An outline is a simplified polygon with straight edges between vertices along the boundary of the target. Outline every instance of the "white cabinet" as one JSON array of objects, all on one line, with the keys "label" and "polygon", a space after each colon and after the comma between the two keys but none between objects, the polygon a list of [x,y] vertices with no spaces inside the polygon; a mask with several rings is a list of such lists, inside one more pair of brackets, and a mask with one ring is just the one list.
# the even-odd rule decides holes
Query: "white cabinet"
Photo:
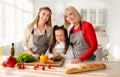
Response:
[{"label": "white cabinet", "polygon": [[83,20],[90,22],[95,26],[106,26],[106,8],[102,8],[104,9],[81,9],[80,11],[81,17],[82,15]]}]

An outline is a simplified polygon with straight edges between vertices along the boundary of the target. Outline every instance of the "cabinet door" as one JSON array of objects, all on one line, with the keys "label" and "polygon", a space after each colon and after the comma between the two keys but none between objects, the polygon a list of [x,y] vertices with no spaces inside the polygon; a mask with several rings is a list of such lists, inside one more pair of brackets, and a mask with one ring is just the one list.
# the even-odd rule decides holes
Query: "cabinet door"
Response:
[{"label": "cabinet door", "polygon": [[88,10],[86,9],[81,9],[81,12],[82,20],[87,20],[88,14]]},{"label": "cabinet door", "polygon": [[92,24],[96,24],[96,9],[90,9],[89,11],[90,13],[89,18],[90,16],[90,21]]},{"label": "cabinet door", "polygon": [[95,26],[105,26],[106,24],[106,9],[104,8],[102,9],[82,9],[80,10],[81,14],[83,20],[90,22]]},{"label": "cabinet door", "polygon": [[106,9],[100,9],[98,10],[99,18],[99,24],[106,24]]}]

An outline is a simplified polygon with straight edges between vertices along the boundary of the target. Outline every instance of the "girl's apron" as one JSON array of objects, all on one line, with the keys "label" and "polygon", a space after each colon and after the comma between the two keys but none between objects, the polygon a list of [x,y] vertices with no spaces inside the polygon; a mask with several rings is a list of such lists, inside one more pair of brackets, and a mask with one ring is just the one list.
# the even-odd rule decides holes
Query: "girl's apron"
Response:
[{"label": "girl's apron", "polygon": [[[82,26],[80,23],[80,28],[81,30],[79,32],[72,34],[70,32],[70,43],[72,44],[73,48],[74,58],[76,58],[84,54],[89,48],[88,44],[86,43],[83,37],[82,33]],[[95,56],[93,53],[91,56],[86,59],[87,60],[95,60]]]},{"label": "girl's apron", "polygon": [[47,35],[47,31],[45,29],[45,34],[39,35],[34,35],[34,28],[31,33],[31,37],[30,41],[31,41],[30,45],[30,49],[33,53],[41,55],[41,54],[45,54],[49,46],[48,43],[49,42],[48,39]]}]

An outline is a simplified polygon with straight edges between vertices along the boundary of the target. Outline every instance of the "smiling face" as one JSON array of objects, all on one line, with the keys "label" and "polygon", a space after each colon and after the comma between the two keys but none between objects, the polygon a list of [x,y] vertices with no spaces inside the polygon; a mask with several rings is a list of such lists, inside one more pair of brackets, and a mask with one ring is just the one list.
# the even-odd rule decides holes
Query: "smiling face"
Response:
[{"label": "smiling face", "polygon": [[51,14],[49,10],[42,10],[39,14],[39,20],[45,23],[49,20]]},{"label": "smiling face", "polygon": [[65,8],[64,15],[64,25],[66,29],[70,24],[75,24],[73,25],[78,24],[81,22],[79,21],[82,21],[81,15],[79,13],[74,7],[70,6],[70,7]]},{"label": "smiling face", "polygon": [[67,11],[65,18],[66,20],[67,21],[72,24],[74,24],[76,22],[76,18],[75,14],[71,11]]},{"label": "smiling face", "polygon": [[65,39],[64,35],[64,31],[62,30],[56,30],[55,33],[55,37],[57,42],[63,42]]}]

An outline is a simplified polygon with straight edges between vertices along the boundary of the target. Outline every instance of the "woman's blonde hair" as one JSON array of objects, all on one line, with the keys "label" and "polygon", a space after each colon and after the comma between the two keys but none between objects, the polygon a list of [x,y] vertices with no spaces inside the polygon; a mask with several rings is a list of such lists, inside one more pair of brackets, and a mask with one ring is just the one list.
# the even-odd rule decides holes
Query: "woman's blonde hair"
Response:
[{"label": "woman's blonde hair", "polygon": [[36,16],[35,15],[35,19],[28,25],[30,25],[29,28],[32,27],[34,27],[35,24],[38,23],[39,19],[39,15],[42,10],[48,10],[50,12],[50,16],[47,22],[46,23],[47,26],[52,26],[51,17],[52,12],[50,8],[48,7],[42,7],[40,8],[39,9],[39,10]]},{"label": "woman's blonde hair", "polygon": [[70,24],[66,19],[67,13],[71,12],[72,13],[76,16],[76,21],[78,24],[81,20],[82,22],[82,18],[80,14],[74,7],[70,6],[66,8],[65,7],[64,16],[64,27],[67,28]]}]

